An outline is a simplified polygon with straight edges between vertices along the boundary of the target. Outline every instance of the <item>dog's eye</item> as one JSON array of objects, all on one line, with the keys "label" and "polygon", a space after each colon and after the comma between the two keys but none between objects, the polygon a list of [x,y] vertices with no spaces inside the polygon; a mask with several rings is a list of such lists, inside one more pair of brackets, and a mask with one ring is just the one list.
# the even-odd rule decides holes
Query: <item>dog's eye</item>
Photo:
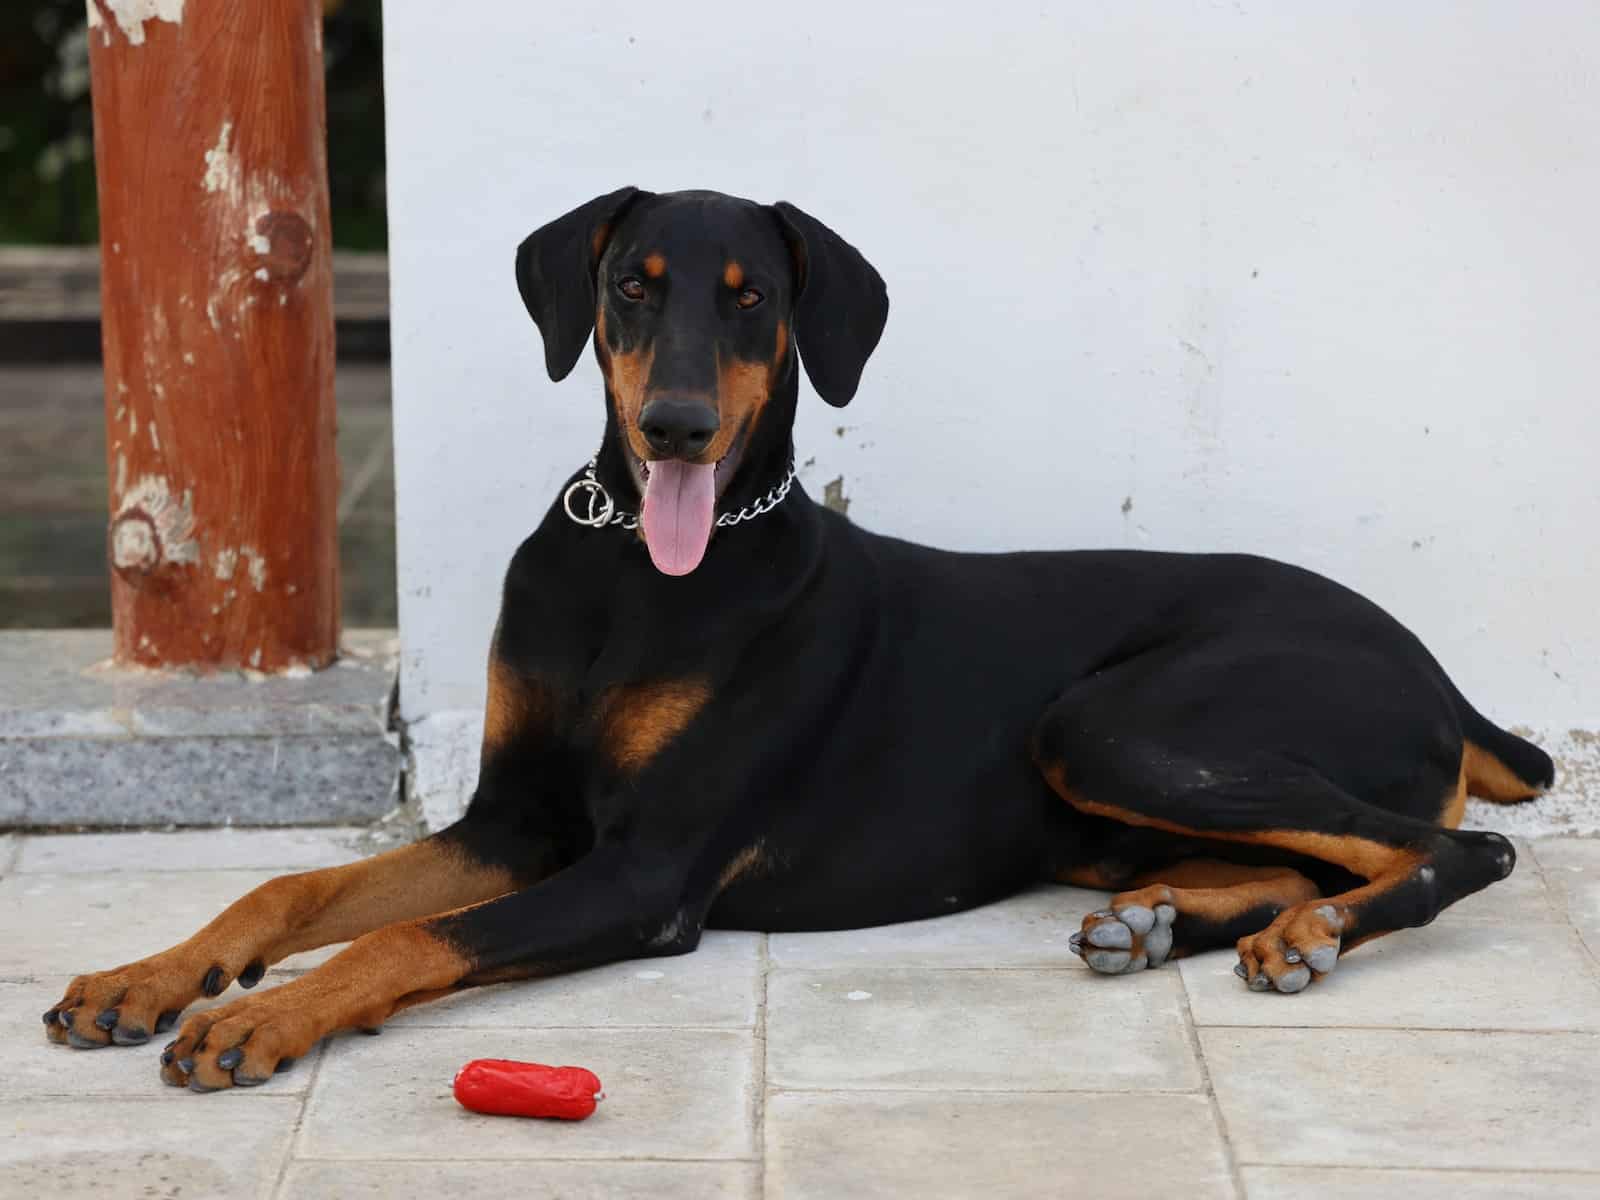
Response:
[{"label": "dog's eye", "polygon": [[751,309],[762,303],[764,299],[763,294],[754,288],[748,288],[741,291],[737,299],[739,309]]},{"label": "dog's eye", "polygon": [[619,280],[616,285],[618,291],[622,296],[630,301],[638,301],[644,299],[645,289],[640,280],[635,277],[629,276]]}]

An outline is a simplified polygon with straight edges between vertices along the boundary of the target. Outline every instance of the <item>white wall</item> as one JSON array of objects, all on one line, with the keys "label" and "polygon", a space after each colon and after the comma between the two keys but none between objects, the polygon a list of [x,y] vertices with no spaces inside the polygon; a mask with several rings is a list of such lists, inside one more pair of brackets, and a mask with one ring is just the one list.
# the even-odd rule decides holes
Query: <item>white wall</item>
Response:
[{"label": "white wall", "polygon": [[1591,549],[1600,523],[1600,247],[1600,8],[1590,3],[1199,3],[879,5],[813,0],[800,5],[693,3],[603,7],[482,0],[468,8],[390,0],[385,11],[404,714],[478,707],[503,565],[603,428],[598,375],[589,357],[564,385],[551,385],[512,280],[513,248],[531,228],[624,182],[660,191],[694,186],[798,203],[861,247],[888,279],[893,307],[887,334],[853,406],[838,413],[804,393],[799,445],[809,490],[842,475],[852,518],[871,528],[957,548],[1111,546],[1259,551],[1308,565],[1365,590],[1422,635],[1477,704],[1501,719],[1547,726],[1600,725],[1600,572]]}]

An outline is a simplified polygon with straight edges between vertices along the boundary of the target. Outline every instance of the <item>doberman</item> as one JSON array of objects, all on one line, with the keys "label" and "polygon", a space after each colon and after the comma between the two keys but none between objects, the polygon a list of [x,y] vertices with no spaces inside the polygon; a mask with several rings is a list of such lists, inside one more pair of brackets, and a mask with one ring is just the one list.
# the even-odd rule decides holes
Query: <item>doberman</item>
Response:
[{"label": "doberman", "polygon": [[804,211],[703,192],[652,194],[625,187],[537,229],[518,249],[515,275],[554,381],[566,377],[592,335],[607,398],[604,441],[511,559],[491,651],[480,780],[463,820],[428,839],[353,865],[278,878],[248,894],[187,941],[143,961],[76,979],[44,1019],[50,1039],[79,1047],[140,1043],[172,1026],[191,1000],[255,982],[284,955],[353,939],[335,958],[284,985],[188,1016],[161,1057],[163,1079],[201,1091],[259,1083],[335,1029],[377,1027],[394,1012],[464,987],[694,949],[705,926],[778,931],[838,929],[925,918],[989,903],[1046,879],[1118,892],[1071,940],[1093,970],[1118,975],[1230,944],[1247,987],[1293,993],[1330,974],[1343,951],[1412,925],[1510,873],[1515,854],[1502,836],[1458,830],[1467,794],[1507,803],[1534,797],[1553,777],[1549,757],[1476,713],[1417,639],[1368,600],[1310,572],[1256,557],[1139,552],[947,553],[868,533],[808,499],[792,471],[799,364],[826,403],[849,403],[888,318],[886,286],[859,251]]}]

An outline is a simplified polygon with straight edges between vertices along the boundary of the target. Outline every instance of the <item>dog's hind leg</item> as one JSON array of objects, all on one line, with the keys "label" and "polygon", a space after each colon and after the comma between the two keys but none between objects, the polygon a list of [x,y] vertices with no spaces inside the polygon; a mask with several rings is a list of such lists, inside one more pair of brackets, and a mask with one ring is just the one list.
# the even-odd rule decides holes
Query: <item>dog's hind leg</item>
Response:
[{"label": "dog's hind leg", "polygon": [[[1194,838],[1264,847],[1335,865],[1366,883],[1338,895],[1292,901],[1262,928],[1238,936],[1239,972],[1254,990],[1296,991],[1332,970],[1341,952],[1397,929],[1428,924],[1444,907],[1510,874],[1516,858],[1509,841],[1496,834],[1450,830],[1363,802],[1300,761],[1272,753],[1225,754],[1203,763],[1182,750],[1121,730],[1107,734],[1111,711],[1055,707],[1036,732],[1034,756],[1052,788],[1081,813]],[[1115,925],[1107,923],[1097,942],[1084,935],[1084,946],[1113,953],[1100,959],[1108,967],[1128,969],[1137,956],[1132,947],[1107,944],[1123,940]],[[1241,909],[1224,919],[1242,925],[1251,909],[1246,892],[1231,897]]]},{"label": "dog's hind leg", "polygon": [[1072,937],[1071,947],[1095,970],[1107,974],[1127,973],[1213,948],[1234,945],[1240,937],[1261,930],[1287,908],[1320,896],[1317,885],[1298,871],[1286,866],[1251,866],[1210,859],[1190,859],[1144,874],[1134,881],[1138,886],[1113,896],[1106,908],[1084,916],[1082,929]]}]

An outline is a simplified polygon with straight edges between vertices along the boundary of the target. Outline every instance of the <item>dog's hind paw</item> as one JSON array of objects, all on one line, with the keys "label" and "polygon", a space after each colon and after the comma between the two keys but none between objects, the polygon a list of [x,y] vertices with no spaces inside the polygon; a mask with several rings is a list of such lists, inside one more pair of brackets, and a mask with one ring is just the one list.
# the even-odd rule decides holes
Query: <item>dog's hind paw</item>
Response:
[{"label": "dog's hind paw", "polygon": [[1334,970],[1341,950],[1341,936],[1346,920],[1336,905],[1314,901],[1284,910],[1263,932],[1240,939],[1237,946],[1239,961],[1234,970],[1252,991],[1297,993]]},{"label": "dog's hind paw", "polygon": [[1104,974],[1125,974],[1161,965],[1170,955],[1173,943],[1172,927],[1176,914],[1175,906],[1152,897],[1153,903],[1142,903],[1130,896],[1130,902],[1119,904],[1114,899],[1113,907],[1091,913],[1083,919],[1082,928],[1069,939],[1069,948],[1097,972]]}]

